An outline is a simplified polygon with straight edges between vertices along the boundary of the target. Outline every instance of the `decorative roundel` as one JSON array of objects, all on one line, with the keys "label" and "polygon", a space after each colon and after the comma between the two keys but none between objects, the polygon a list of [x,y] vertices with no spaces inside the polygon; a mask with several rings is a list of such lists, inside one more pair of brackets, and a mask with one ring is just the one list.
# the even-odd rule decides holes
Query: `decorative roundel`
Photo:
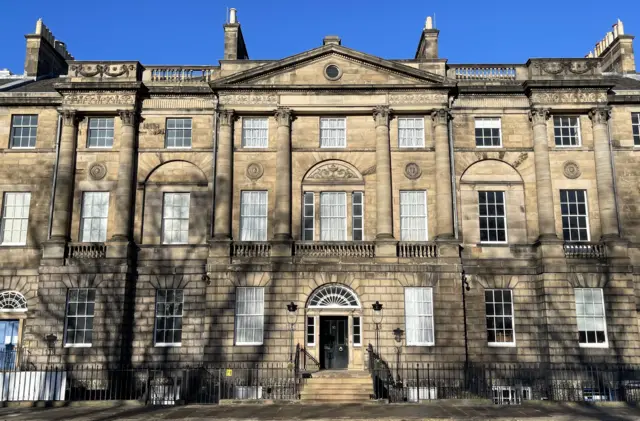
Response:
[{"label": "decorative roundel", "polygon": [[407,164],[404,171],[405,175],[408,179],[414,180],[419,178],[421,175],[421,169],[418,164],[412,162]]},{"label": "decorative roundel", "polygon": [[20,293],[16,291],[5,291],[0,293],[0,312],[22,312],[27,311],[27,301],[25,297]]},{"label": "decorative roundel", "polygon": [[328,64],[324,69],[324,74],[327,79],[332,80],[337,80],[341,77],[342,73],[341,69],[336,65],[334,64]]},{"label": "decorative roundel", "polygon": [[358,299],[354,292],[345,286],[338,284],[328,284],[315,291],[309,300],[308,308],[360,308],[360,304]]},{"label": "decorative roundel", "polygon": [[100,162],[95,162],[90,165],[89,170],[89,174],[91,178],[95,180],[99,180],[103,179],[106,175],[107,171],[106,165],[104,163]]},{"label": "decorative roundel", "polygon": [[566,161],[564,164],[563,172],[565,176],[566,177],[570,179],[575,179],[581,176],[581,171],[579,165],[574,161]]},{"label": "decorative roundel", "polygon": [[255,181],[256,180],[260,179],[262,176],[264,171],[262,165],[258,163],[250,163],[247,167],[246,174],[248,178]]}]

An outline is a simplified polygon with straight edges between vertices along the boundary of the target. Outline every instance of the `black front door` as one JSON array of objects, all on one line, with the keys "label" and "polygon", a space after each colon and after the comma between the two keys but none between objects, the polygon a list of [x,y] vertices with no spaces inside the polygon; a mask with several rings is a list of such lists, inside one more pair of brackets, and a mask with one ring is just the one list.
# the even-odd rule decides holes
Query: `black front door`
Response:
[{"label": "black front door", "polygon": [[321,317],[320,330],[320,347],[321,368],[326,369],[346,369],[348,366],[348,318],[345,316],[341,317],[335,316],[329,317]]}]

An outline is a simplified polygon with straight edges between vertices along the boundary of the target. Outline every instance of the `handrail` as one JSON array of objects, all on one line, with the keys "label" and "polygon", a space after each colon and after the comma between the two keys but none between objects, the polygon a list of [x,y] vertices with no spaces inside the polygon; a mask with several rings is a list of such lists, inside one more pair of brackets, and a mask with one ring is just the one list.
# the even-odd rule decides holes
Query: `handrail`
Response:
[{"label": "handrail", "polygon": [[298,344],[296,348],[296,360],[297,368],[301,374],[302,372],[309,373],[316,372],[320,370],[320,364],[318,360],[310,354],[306,349],[302,347]]}]

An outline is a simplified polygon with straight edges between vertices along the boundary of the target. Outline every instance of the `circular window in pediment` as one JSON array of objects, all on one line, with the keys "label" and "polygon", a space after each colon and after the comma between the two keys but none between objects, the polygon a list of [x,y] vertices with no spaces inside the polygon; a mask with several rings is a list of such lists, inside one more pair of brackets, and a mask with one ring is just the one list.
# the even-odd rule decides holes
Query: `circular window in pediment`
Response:
[{"label": "circular window in pediment", "polygon": [[330,64],[325,67],[324,72],[326,78],[330,80],[337,80],[341,77],[342,73],[341,69],[336,65],[334,64]]}]

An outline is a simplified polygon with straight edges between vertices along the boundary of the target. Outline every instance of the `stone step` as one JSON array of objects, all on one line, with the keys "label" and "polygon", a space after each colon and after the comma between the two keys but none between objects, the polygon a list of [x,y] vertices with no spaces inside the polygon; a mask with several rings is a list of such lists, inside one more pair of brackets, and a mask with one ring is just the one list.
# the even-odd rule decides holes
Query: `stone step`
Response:
[{"label": "stone step", "polygon": [[330,378],[334,379],[337,378],[341,379],[356,378],[371,378],[371,374],[367,371],[357,370],[324,370],[311,374],[311,378]]},{"label": "stone step", "polygon": [[305,384],[367,384],[372,383],[372,379],[369,377],[365,378],[346,378],[342,379],[334,378],[313,378],[305,379]]},{"label": "stone step", "polygon": [[320,403],[331,404],[362,403],[366,403],[371,401],[370,397],[367,396],[366,398],[362,397],[348,398],[341,397],[337,398],[317,398],[303,399],[302,402],[305,403]]},{"label": "stone step", "polygon": [[364,398],[368,399],[373,392],[373,390],[369,391],[363,391],[342,391],[341,393],[338,391],[326,391],[322,392],[310,391],[302,391],[300,395],[303,400],[307,398],[311,399],[318,398],[336,399],[347,398]]},{"label": "stone step", "polygon": [[305,385],[302,390],[325,391],[333,391],[331,392],[338,391],[361,391],[366,390],[368,391],[373,389],[372,385],[369,384],[365,385],[353,385],[335,384],[333,385]]}]

